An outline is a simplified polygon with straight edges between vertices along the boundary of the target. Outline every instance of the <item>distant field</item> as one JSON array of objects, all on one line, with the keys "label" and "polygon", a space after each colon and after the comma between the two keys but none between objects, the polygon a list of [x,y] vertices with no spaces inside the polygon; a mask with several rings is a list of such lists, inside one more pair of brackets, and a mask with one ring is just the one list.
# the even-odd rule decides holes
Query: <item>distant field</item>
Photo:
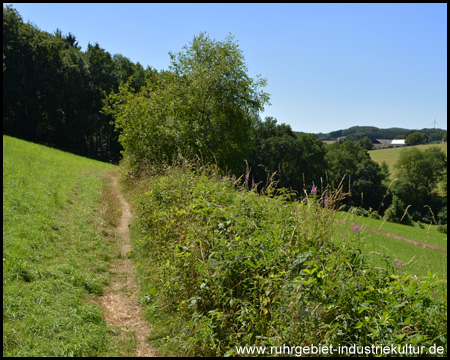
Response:
[{"label": "distant field", "polygon": [[444,151],[447,155],[447,143],[441,143],[439,144],[434,144],[420,145],[408,147],[387,149],[373,150],[369,151],[369,154],[374,161],[380,164],[385,161],[389,167],[390,173],[391,173],[391,177],[395,176],[396,172],[394,165],[398,160],[400,156],[401,151],[415,147],[421,150],[424,150],[431,147],[437,147]]}]

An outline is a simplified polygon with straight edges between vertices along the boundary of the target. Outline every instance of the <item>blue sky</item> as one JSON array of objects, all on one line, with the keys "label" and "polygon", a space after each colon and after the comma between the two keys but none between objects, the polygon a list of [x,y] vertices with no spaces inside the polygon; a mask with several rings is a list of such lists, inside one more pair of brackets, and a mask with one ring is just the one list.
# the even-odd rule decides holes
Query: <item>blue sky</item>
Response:
[{"label": "blue sky", "polygon": [[242,50],[250,76],[254,78],[259,73],[269,81],[264,90],[272,97],[260,117],[273,116],[281,123],[290,124],[293,130],[311,133],[328,132],[355,126],[397,127],[417,129],[437,127],[447,129],[447,4],[255,4],[155,3],[121,4],[13,3],[25,22],[29,21],[42,30],[52,33],[58,28],[65,34],[73,33],[84,51],[89,43],[96,43],[112,54],[122,54],[134,62],[139,62],[145,67],[149,65],[159,70],[168,69],[170,62],[168,52],[178,52],[203,30],[215,39],[222,40],[231,32]]}]

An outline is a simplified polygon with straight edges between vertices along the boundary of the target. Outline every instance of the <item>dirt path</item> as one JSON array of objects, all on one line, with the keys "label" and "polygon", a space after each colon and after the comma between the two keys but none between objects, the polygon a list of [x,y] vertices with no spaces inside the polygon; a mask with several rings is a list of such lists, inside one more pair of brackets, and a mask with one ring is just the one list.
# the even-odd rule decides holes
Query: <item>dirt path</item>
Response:
[{"label": "dirt path", "polygon": [[118,174],[114,173],[112,176],[113,185],[119,200],[122,205],[121,218],[117,230],[120,238],[122,239],[121,258],[114,260],[112,265],[113,273],[110,285],[105,290],[104,295],[100,297],[98,304],[105,309],[105,321],[110,324],[120,327],[127,331],[134,331],[138,342],[136,352],[136,357],[156,357],[155,350],[147,344],[146,337],[149,332],[149,328],[142,318],[140,305],[139,307],[137,296],[139,289],[135,281],[135,264],[129,259],[127,255],[131,250],[131,246],[129,232],[129,225],[132,215],[130,210],[130,206],[121,193],[118,184]]}]

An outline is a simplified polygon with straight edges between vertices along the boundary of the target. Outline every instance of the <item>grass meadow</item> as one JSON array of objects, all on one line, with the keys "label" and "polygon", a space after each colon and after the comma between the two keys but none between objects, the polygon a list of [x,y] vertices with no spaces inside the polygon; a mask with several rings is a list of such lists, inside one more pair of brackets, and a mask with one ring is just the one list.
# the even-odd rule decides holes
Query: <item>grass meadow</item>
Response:
[{"label": "grass meadow", "polygon": [[[355,215],[340,211],[335,218],[342,222],[335,227],[335,236],[353,239],[354,243],[366,253],[369,261],[375,266],[385,266],[387,257],[390,265],[395,267],[397,273],[414,275],[420,277],[424,276],[429,272],[437,274],[443,279],[447,280],[447,252],[425,247],[411,243],[379,233],[380,231],[389,234],[407,238],[411,240],[438,246],[447,250],[447,235],[437,231],[437,226],[429,225],[424,228],[413,227]],[[446,298],[447,294],[447,283],[445,282],[439,287],[439,295]]]},{"label": "grass meadow", "polygon": [[396,177],[396,170],[394,167],[400,156],[401,150],[408,149],[414,147],[418,148],[422,151],[428,148],[432,147],[436,147],[444,151],[447,155],[447,143],[440,143],[438,144],[430,144],[402,147],[384,149],[374,150],[370,150],[369,153],[371,159],[380,164],[384,161],[387,163],[392,179]]},{"label": "grass meadow", "polygon": [[114,166],[3,135],[3,356],[94,356],[127,355],[126,350],[120,351],[113,345],[117,342],[118,330],[105,324],[101,309],[89,300],[101,294],[109,279],[109,261],[117,250],[113,232],[102,216],[104,177]]}]

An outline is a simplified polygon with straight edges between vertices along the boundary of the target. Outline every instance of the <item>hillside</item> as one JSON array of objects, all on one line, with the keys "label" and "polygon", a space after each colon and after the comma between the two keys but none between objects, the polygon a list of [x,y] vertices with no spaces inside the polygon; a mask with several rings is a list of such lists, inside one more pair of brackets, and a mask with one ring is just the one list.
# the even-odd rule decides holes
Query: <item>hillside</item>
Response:
[{"label": "hillside", "polygon": [[333,210],[341,194],[334,194],[325,201],[312,194],[301,203],[291,202],[287,193],[275,197],[258,195],[255,188],[249,192],[247,182],[242,186],[233,178],[220,176],[213,168],[183,161],[177,166],[171,166],[162,172],[152,171],[153,176],[128,181],[130,202],[134,204],[135,222],[131,231],[134,254],[143,286],[142,302],[154,329],[150,337],[151,344],[161,348],[165,355],[214,356],[230,356],[244,354],[255,346],[280,347],[284,344],[326,344],[334,346],[375,343],[406,345],[422,343],[425,348],[434,341],[446,343],[446,307],[440,300],[447,295],[436,291],[442,284],[438,276],[428,273],[419,278],[397,271],[404,263],[392,254],[372,254],[358,246],[366,237],[360,225],[335,223]]},{"label": "hillside", "polygon": [[[395,177],[396,173],[395,164],[398,160],[400,156],[400,153],[406,148],[391,148],[387,149],[371,150],[369,152],[370,157],[376,162],[380,164],[384,161],[388,164],[389,170],[391,174],[391,178]],[[437,147],[443,151],[447,154],[447,143],[442,143],[438,144],[434,144],[418,145],[413,147],[415,147],[421,150],[424,150],[431,147]],[[412,146],[407,148],[410,149]]]},{"label": "hillside", "polygon": [[344,138],[350,140],[360,140],[367,136],[370,140],[379,139],[393,139],[397,137],[405,138],[410,132],[416,131],[428,135],[428,142],[440,141],[447,130],[431,128],[426,128],[419,130],[414,129],[396,128],[381,129],[376,127],[368,126],[355,126],[350,128],[329,132],[331,133],[322,133],[314,134],[316,138],[323,140],[336,140],[340,138]]},{"label": "hillside", "polygon": [[130,356],[130,337],[105,322],[102,309],[90,301],[102,294],[110,276],[110,261],[118,252],[113,226],[117,205],[104,199],[108,192],[107,174],[114,166],[3,135],[3,356],[57,356]]}]

